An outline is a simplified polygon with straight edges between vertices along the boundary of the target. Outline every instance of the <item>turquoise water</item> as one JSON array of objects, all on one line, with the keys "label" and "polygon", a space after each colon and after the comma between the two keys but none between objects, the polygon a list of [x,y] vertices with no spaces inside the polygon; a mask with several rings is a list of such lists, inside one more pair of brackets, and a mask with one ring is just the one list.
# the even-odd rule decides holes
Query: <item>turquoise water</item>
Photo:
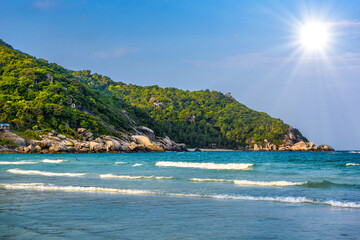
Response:
[{"label": "turquoise water", "polygon": [[325,153],[305,152],[221,152],[153,153],[27,155],[13,154],[0,155],[0,237],[12,239],[206,239],[360,239],[360,154],[350,151]]}]

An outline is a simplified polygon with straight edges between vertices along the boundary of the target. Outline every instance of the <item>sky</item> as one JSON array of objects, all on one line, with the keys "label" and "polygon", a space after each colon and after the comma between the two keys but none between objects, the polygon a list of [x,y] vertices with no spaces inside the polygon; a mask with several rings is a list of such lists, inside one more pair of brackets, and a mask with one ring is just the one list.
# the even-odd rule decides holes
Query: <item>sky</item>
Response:
[{"label": "sky", "polygon": [[[125,0],[118,1],[64,0],[0,0],[0,38],[14,47],[33,56],[55,62],[69,69],[78,70],[88,69],[118,81],[140,85],[158,85],[162,87],[174,87],[190,90],[208,89],[231,93],[238,101],[257,111],[265,112],[299,129],[308,139],[316,144],[328,144],[339,150],[360,149],[360,5],[358,0],[337,1],[241,0]],[[327,42],[317,50],[309,49],[302,40],[302,28],[318,22],[327,29]]]}]

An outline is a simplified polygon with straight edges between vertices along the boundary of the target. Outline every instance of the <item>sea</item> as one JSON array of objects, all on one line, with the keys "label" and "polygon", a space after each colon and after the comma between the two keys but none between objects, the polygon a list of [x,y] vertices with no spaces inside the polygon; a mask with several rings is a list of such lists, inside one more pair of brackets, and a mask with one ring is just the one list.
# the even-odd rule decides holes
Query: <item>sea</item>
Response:
[{"label": "sea", "polygon": [[334,152],[175,152],[153,153],[43,154],[0,154],[0,239],[292,239],[360,239],[360,154],[356,151],[336,151]]}]

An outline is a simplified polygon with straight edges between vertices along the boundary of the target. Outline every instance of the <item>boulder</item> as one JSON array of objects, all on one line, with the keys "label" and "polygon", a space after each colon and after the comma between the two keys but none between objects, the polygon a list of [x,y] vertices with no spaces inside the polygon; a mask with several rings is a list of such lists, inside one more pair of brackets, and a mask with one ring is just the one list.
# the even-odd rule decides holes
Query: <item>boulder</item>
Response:
[{"label": "boulder", "polygon": [[85,132],[87,130],[84,128],[78,128],[77,131],[78,134],[81,134]]},{"label": "boulder", "polygon": [[27,153],[31,152],[31,148],[27,147],[23,147],[22,151],[25,153]]},{"label": "boulder", "polygon": [[85,140],[92,140],[93,138],[93,134],[94,133],[90,132],[87,131],[83,133],[83,136]]},{"label": "boulder", "polygon": [[156,152],[163,152],[164,150],[164,148],[156,144],[151,142],[148,137],[140,135],[135,135],[131,138],[139,145],[143,145],[147,151]]},{"label": "boulder", "polygon": [[52,146],[52,142],[48,140],[42,140],[41,142],[40,140],[39,146],[42,148],[50,148],[48,147]]},{"label": "boulder", "polygon": [[278,151],[286,151],[287,150],[285,146],[279,146]]},{"label": "boulder", "polygon": [[107,152],[110,152],[115,150],[115,146],[112,141],[106,141],[105,143],[105,147]]},{"label": "boulder", "polygon": [[33,151],[38,153],[41,152],[42,148],[38,145],[36,145]]},{"label": "boulder", "polygon": [[[89,150],[91,151],[98,152],[102,150],[103,146],[103,144],[93,141],[89,143]],[[84,148],[86,148],[85,146]]]},{"label": "boulder", "polygon": [[155,141],[155,134],[153,130],[144,126],[137,126],[136,129],[137,130],[142,133],[146,135],[151,141]]},{"label": "boulder", "polygon": [[132,141],[128,147],[131,151],[144,151],[146,148],[144,144],[138,144],[134,142],[133,143]]},{"label": "boulder", "polygon": [[68,150],[65,144],[58,142],[57,143],[53,143],[51,147],[49,147],[49,152],[54,153],[63,152],[67,152]]},{"label": "boulder", "polygon": [[291,147],[292,152],[293,151],[306,151],[308,147],[307,148],[307,144],[303,141],[301,141],[296,143]]},{"label": "boulder", "polygon": [[318,147],[319,152],[320,151],[334,151],[334,150],[331,146],[324,144],[320,145]]},{"label": "boulder", "polygon": [[64,135],[59,135],[61,134],[57,135],[57,137],[61,139],[66,140],[68,138]]},{"label": "boulder", "polygon": [[76,146],[75,145],[75,143],[74,142],[69,140],[66,140],[61,142],[68,147]]},{"label": "boulder", "polygon": [[10,140],[14,142],[18,147],[22,147],[26,146],[26,142],[25,139],[9,131],[1,132],[0,130],[0,136],[1,138],[5,138]]},{"label": "boulder", "polygon": [[257,145],[259,144],[254,144],[254,146],[253,150],[255,151],[259,151],[262,149]]}]

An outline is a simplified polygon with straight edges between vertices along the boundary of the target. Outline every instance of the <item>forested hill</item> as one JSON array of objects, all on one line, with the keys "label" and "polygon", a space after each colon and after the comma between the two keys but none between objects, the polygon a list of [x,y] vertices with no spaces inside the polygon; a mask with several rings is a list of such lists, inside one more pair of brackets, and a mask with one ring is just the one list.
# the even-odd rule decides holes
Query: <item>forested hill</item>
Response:
[{"label": "forested hill", "polygon": [[[75,71],[71,74],[80,81],[87,84],[91,88],[99,90],[111,96],[115,95],[130,104],[141,108],[147,111],[151,117],[157,121],[161,126],[162,131],[166,133],[172,139],[178,142],[183,142],[192,147],[206,147],[235,148],[247,146],[252,146],[256,143],[262,145],[266,140],[279,146],[284,143],[285,136],[289,131],[289,126],[279,119],[272,118],[268,114],[255,111],[238,102],[232,97],[230,93],[224,94],[220,92],[207,90],[199,91],[187,91],[175,88],[163,88],[156,86],[148,86],[144,87],[120,82],[114,82],[108,77],[97,74],[93,74],[88,70],[83,71]],[[301,140],[307,141],[296,128],[293,131],[297,139],[295,142]]]},{"label": "forested hill", "polygon": [[[71,135],[75,135],[76,128],[83,127],[97,134],[109,134],[118,136],[131,130],[134,124],[129,120],[128,116],[133,119],[140,125],[146,125],[150,127],[155,124],[154,120],[144,111],[127,103],[125,100],[115,96],[107,96],[99,91],[89,88],[86,84],[82,83],[70,74],[73,73],[54,63],[49,63],[43,59],[37,59],[14,49],[0,39],[0,122],[10,123],[12,129],[21,132],[29,129],[35,131],[40,130],[44,132],[54,129],[58,132]],[[127,115],[123,114],[124,109]]]},{"label": "forested hill", "polygon": [[[46,131],[54,129],[62,133],[73,134],[75,129],[82,126],[97,134],[120,135],[132,130],[135,125],[143,125],[151,128],[160,136],[167,135],[177,142],[186,143],[188,147],[208,147],[235,148],[248,145],[252,146],[256,143],[263,144],[265,139],[277,145],[281,145],[289,129],[289,125],[264,113],[252,110],[236,101],[231,95],[209,90],[199,91],[187,91],[174,88],[161,88],[157,86],[150,86],[144,87],[113,81],[109,78],[89,71],[73,71],[65,69],[54,63],[49,63],[45,60],[35,58],[14,49],[4,42],[0,40],[0,122],[9,122],[13,128],[22,131],[29,129]],[[297,132],[301,139],[305,139],[301,134]]]}]

